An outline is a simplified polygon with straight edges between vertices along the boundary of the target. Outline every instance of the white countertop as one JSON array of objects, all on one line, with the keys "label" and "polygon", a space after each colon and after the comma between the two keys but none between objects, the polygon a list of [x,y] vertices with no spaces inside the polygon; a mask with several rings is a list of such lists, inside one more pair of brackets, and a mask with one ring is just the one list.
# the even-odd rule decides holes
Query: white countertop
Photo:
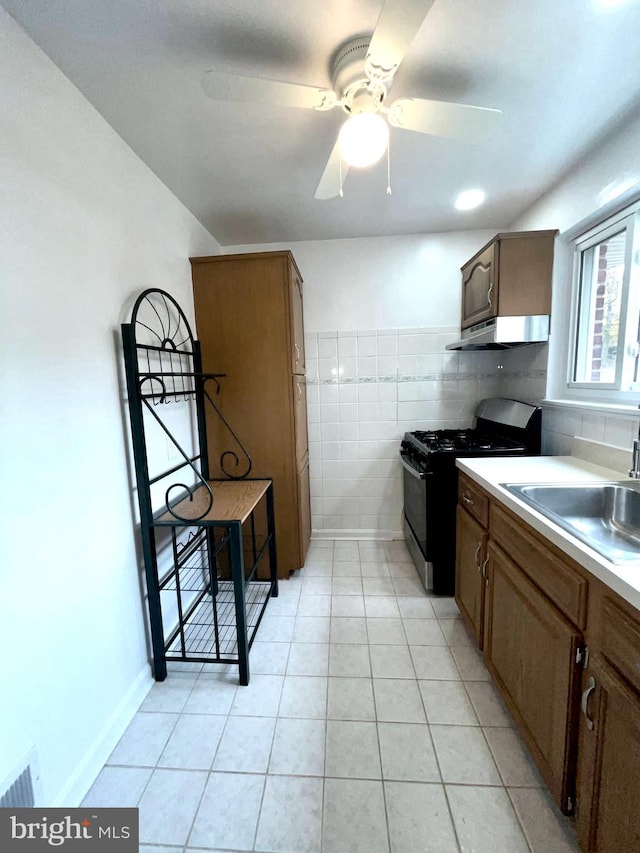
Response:
[{"label": "white countertop", "polygon": [[599,481],[617,481],[625,479],[625,473],[593,464],[573,456],[541,457],[461,458],[456,460],[457,466],[513,512],[632,605],[640,610],[640,561],[621,565],[613,564],[501,486],[500,483],[579,483]]}]

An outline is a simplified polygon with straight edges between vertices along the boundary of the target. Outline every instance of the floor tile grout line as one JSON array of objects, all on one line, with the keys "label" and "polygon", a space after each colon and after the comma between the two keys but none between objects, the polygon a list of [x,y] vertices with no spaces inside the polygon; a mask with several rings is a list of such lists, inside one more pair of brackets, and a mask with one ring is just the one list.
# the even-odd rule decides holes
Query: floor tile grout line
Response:
[{"label": "floor tile grout line", "polygon": [[420,679],[416,677],[416,684],[423,708],[428,729],[428,734],[441,783],[443,792],[447,805],[449,817],[454,836],[458,849],[458,853],[461,849],[460,839],[459,838],[450,801],[447,792],[441,765],[432,732],[430,719],[424,696],[420,687]]},{"label": "floor tile grout line", "polygon": [[[214,775],[224,775],[254,777],[272,777],[296,779],[306,778],[311,779],[327,778],[336,780],[351,779],[358,781],[374,781],[378,780],[411,784],[422,784],[445,785],[464,788],[503,789],[508,791],[517,790],[523,790],[546,793],[547,789],[539,786],[531,785],[513,785],[507,786],[503,784],[455,781],[416,779],[381,775],[380,777],[364,776],[343,776],[324,772],[315,774],[307,772],[303,773],[284,773],[267,771],[247,770],[232,770],[174,767],[176,768],[157,768],[161,770],[168,770],[172,772]],[[370,724],[426,726],[429,724],[415,723],[405,723],[401,721],[366,721],[358,720],[354,722],[362,722]],[[154,771],[152,767],[127,765],[118,769],[137,769]],[[333,722],[344,722],[337,720]]]},{"label": "floor tile grout line", "polygon": [[[257,845],[257,838],[261,820],[266,793],[268,777],[268,772],[273,752],[273,745],[275,738],[275,734],[277,726],[278,716],[275,719],[266,769],[264,775],[264,783],[254,831],[252,848],[255,849]],[[281,690],[280,703],[282,700],[282,692]]]},{"label": "floor tile grout line", "polygon": [[[184,851],[189,847],[189,842],[194,829],[196,820],[198,816],[211,776],[211,769],[207,773],[207,778],[203,787],[198,803],[194,812],[184,845]],[[216,754],[219,747],[222,735],[216,749]],[[226,723],[225,728],[226,730]]]},{"label": "floor tile grout line", "polygon": [[[323,767],[323,771],[321,791],[320,834],[320,838],[319,853],[323,853],[324,849],[324,835],[325,813],[326,790],[327,750],[328,728],[328,718],[325,718],[324,725],[324,740]],[[327,690],[327,706],[328,704],[328,688]]]},{"label": "floor tile grout line", "polygon": [[507,786],[507,782],[498,762],[493,748],[486,734],[485,729],[489,727],[479,726],[482,732],[483,738],[486,744],[490,754],[499,776],[501,778],[503,786],[506,788]]},{"label": "floor tile grout line", "polygon": [[[530,844],[526,833],[511,797],[509,791],[504,775],[495,757],[495,755],[490,743],[486,735],[485,728],[481,726],[482,735],[486,743],[503,784],[503,787],[507,796],[508,801],[518,826],[527,846],[532,853],[535,853]],[[521,786],[512,786],[516,788]]]},{"label": "floor tile grout line", "polygon": [[528,834],[525,830],[524,824],[521,820],[512,797],[511,792],[509,787],[505,786],[506,793],[510,804],[515,816],[530,853],[536,853],[535,849],[530,842]]}]

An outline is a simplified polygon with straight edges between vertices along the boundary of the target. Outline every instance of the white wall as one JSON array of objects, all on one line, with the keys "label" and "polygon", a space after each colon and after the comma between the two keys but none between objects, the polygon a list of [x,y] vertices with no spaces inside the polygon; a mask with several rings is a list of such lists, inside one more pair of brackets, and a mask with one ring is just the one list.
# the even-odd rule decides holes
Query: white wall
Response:
[{"label": "white wall", "polygon": [[1,417],[0,469],[2,474],[0,593],[0,626],[3,638],[0,692],[0,784],[32,746],[39,758],[43,804],[75,805],[85,792],[150,684],[139,571],[133,526],[132,487],[128,467],[128,424],[123,406],[119,324],[128,318],[134,296],[147,286],[169,289],[192,315],[189,256],[219,252],[219,246],[128,147],[6,13],[0,7],[0,50],[3,80],[0,89],[0,283]]},{"label": "white wall", "polygon": [[[553,297],[549,351],[547,396],[554,400],[561,399],[565,388],[571,296],[571,256],[563,235],[574,236],[581,223],[587,224],[607,214],[624,201],[640,195],[640,116],[635,116],[625,126],[616,128],[612,136],[581,161],[576,168],[520,218],[509,226],[512,230],[558,228],[561,233],[557,244],[554,268]],[[579,435],[619,446],[630,447],[632,434],[636,429],[637,417],[621,406],[619,411],[598,411],[598,407],[554,403],[545,407],[543,421],[543,453],[560,454],[570,452],[571,435]],[[615,200],[616,188],[625,191]]]}]

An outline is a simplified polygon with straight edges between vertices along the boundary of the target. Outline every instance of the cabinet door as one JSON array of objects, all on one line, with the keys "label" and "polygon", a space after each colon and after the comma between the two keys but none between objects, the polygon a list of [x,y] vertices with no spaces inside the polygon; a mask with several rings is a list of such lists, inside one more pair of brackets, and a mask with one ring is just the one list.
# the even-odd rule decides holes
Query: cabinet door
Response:
[{"label": "cabinet door", "polygon": [[482,567],[485,557],[487,535],[483,527],[476,521],[459,505],[457,509],[456,556],[456,579],[455,600],[463,616],[471,629],[479,648],[483,648],[483,626],[485,583]]},{"label": "cabinet door", "polygon": [[605,663],[593,658],[583,676],[583,713],[581,717],[580,732],[577,804],[577,822],[578,837],[582,848],[589,853],[637,853],[640,849],[640,697]]},{"label": "cabinet door", "polygon": [[298,502],[299,508],[299,520],[300,542],[302,561],[303,564],[309,545],[311,534],[310,486],[309,477],[309,465],[307,463],[300,473],[298,478],[299,498]]},{"label": "cabinet door", "polygon": [[296,456],[299,470],[303,468],[307,461],[308,455],[308,437],[307,416],[306,387],[304,377],[295,374],[292,379],[294,408]]},{"label": "cabinet door", "polygon": [[498,293],[498,244],[494,243],[462,269],[462,315],[461,326],[464,328],[497,315]]},{"label": "cabinet door", "polygon": [[557,803],[564,812],[570,812],[569,797],[574,798],[575,755],[579,701],[579,666],[576,662],[576,653],[581,635],[499,548],[490,541],[488,555],[487,635],[485,639],[485,657],[487,664],[516,720],[535,760]]},{"label": "cabinet door", "polygon": [[292,357],[293,374],[305,374],[305,368],[304,334],[303,315],[302,288],[302,280],[295,270],[290,270],[291,282],[291,314],[293,351]]}]

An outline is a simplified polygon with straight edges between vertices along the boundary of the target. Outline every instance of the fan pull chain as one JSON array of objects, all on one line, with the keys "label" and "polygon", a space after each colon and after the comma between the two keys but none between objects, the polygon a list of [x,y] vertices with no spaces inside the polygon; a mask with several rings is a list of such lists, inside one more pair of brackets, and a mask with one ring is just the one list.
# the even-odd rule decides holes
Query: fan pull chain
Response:
[{"label": "fan pull chain", "polygon": [[390,147],[391,139],[389,136],[389,141],[387,147],[387,185],[386,194],[390,195],[392,194],[390,178]]},{"label": "fan pull chain", "polygon": [[339,161],[339,195],[342,199],[343,195],[343,183],[342,160],[342,156],[340,152]]}]

